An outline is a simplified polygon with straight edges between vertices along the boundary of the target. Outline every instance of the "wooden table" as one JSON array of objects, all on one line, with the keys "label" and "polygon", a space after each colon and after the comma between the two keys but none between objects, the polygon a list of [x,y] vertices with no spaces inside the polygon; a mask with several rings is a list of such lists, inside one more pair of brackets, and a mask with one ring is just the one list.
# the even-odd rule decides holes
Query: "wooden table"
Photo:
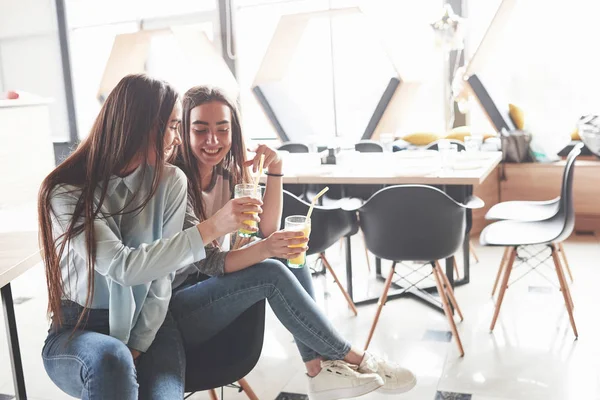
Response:
[{"label": "wooden table", "polygon": [[8,341],[10,358],[12,367],[16,399],[23,400],[27,398],[18,337],[11,286],[11,282],[41,261],[38,243],[37,216],[33,204],[7,210],[0,210],[0,287]]},{"label": "wooden table", "polygon": [[[285,176],[283,178],[283,184],[358,185],[363,184],[390,185],[415,184],[436,185],[446,190],[454,186],[453,195],[458,197],[457,201],[463,201],[473,193],[473,187],[484,182],[501,161],[501,152],[494,152],[470,154],[462,152],[456,156],[455,168],[442,168],[440,157],[437,152],[406,151],[394,153],[357,153],[341,154],[336,165],[320,165],[318,154],[285,154],[284,159]],[[446,273],[452,285],[456,286],[468,283],[470,278],[469,235],[472,217],[471,210],[467,210],[467,233],[463,245],[464,271],[462,279],[454,281],[453,266],[453,258],[446,259]],[[350,252],[350,238],[346,238],[346,256],[347,290],[353,300],[352,267]],[[410,291],[411,294],[431,304],[431,300],[417,291]],[[375,303],[379,298],[372,298],[354,302],[358,305]],[[379,279],[383,279],[381,272],[381,260],[377,258],[376,274]],[[387,299],[392,299],[396,295],[390,295]],[[397,284],[398,289],[404,289]],[[400,293],[396,297],[406,294]]]}]

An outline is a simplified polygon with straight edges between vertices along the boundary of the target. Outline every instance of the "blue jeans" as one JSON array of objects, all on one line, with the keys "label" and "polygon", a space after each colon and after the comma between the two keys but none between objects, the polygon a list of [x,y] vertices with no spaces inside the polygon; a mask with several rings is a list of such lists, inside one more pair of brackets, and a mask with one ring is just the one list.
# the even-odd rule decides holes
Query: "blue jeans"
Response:
[{"label": "blue jeans", "polygon": [[305,268],[294,270],[299,279],[280,261],[269,259],[243,270],[229,274],[182,286],[174,291],[170,305],[170,310],[179,327],[186,345],[192,347],[196,346],[217,334],[251,306],[263,299],[267,299],[277,318],[294,336],[304,362],[310,361],[320,356],[326,359],[336,360],[343,359],[350,350],[350,344],[341,337],[318,308],[315,302],[300,284],[299,280],[312,289],[309,271]]},{"label": "blue jeans", "polygon": [[65,302],[63,307],[64,323],[60,329],[51,328],[42,351],[44,367],[52,381],[63,391],[71,396],[87,400],[111,399],[128,400],[160,400],[183,399],[184,393],[185,365],[185,355],[181,336],[172,316],[168,314],[155,339],[148,351],[139,357],[136,365],[128,347],[120,341],[108,335],[108,310],[92,310],[84,326],[73,333],[73,328],[82,309],[78,304]]}]

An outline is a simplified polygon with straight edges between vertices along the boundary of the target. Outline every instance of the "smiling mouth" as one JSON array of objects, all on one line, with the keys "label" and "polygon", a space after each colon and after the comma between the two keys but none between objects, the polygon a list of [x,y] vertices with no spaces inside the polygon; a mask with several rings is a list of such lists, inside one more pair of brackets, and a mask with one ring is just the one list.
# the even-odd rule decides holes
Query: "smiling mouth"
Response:
[{"label": "smiling mouth", "polygon": [[208,155],[215,155],[221,151],[221,148],[213,149],[207,149],[205,148],[201,150]]}]

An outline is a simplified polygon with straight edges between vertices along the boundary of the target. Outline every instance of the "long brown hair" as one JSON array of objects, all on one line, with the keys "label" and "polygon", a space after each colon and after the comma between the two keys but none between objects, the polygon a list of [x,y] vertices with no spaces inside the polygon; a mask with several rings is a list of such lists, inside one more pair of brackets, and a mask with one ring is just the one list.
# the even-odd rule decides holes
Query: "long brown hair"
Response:
[{"label": "long brown hair", "polygon": [[212,102],[219,102],[229,107],[232,118],[231,124],[232,136],[232,144],[231,148],[221,163],[221,167],[228,172],[232,184],[251,182],[250,174],[244,164],[246,160],[246,147],[242,132],[238,109],[233,101],[231,101],[221,89],[205,86],[197,86],[190,89],[184,94],[182,102],[182,146],[178,149],[177,164],[186,174],[189,181],[188,190],[196,215],[202,220],[207,219],[201,194],[202,182],[198,162],[192,151],[190,134],[191,126],[190,116],[192,108]]},{"label": "long brown hair", "polygon": [[[84,233],[87,253],[87,294],[83,312],[80,316],[76,326],[80,324],[89,309],[94,291],[94,264],[96,256],[94,225],[106,196],[110,176],[122,174],[131,166],[132,160],[140,160],[143,167],[147,165],[151,144],[155,144],[155,171],[151,191],[138,207],[126,212],[136,212],[142,209],[154,195],[160,181],[164,160],[163,137],[173,109],[178,99],[177,93],[168,83],[139,74],[125,76],[111,92],[102,107],[92,127],[89,135],[72,154],[47,176],[41,185],[38,201],[40,236],[48,288],[48,313],[59,326],[62,322],[61,301],[65,292],[60,262],[66,248],[67,254],[70,239]],[[71,185],[77,188],[78,201],[63,234],[56,238],[53,234],[52,223],[54,212],[51,201],[55,188],[60,185]],[[99,199],[96,203],[94,198],[97,188],[101,189]],[[123,213],[127,205],[116,213]],[[143,168],[142,177],[149,169]]]}]

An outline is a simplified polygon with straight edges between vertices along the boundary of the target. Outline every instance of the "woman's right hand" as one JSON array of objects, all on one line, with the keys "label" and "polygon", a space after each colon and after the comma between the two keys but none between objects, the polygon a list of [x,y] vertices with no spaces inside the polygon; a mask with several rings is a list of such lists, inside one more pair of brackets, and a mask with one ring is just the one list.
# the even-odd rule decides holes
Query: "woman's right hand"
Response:
[{"label": "woman's right hand", "polygon": [[259,199],[248,197],[243,197],[229,200],[225,205],[210,218],[219,231],[224,235],[238,230],[243,229],[255,232],[259,229],[246,225],[243,221],[253,221],[260,222],[259,214],[263,212],[262,208],[263,202]]},{"label": "woman's right hand", "polygon": [[[295,231],[276,231],[263,241],[263,243],[267,258],[276,257],[274,258],[289,259],[294,258],[308,249],[307,245],[306,245],[309,239],[303,236],[303,232]],[[298,247],[288,247],[292,245],[301,245]]]}]

